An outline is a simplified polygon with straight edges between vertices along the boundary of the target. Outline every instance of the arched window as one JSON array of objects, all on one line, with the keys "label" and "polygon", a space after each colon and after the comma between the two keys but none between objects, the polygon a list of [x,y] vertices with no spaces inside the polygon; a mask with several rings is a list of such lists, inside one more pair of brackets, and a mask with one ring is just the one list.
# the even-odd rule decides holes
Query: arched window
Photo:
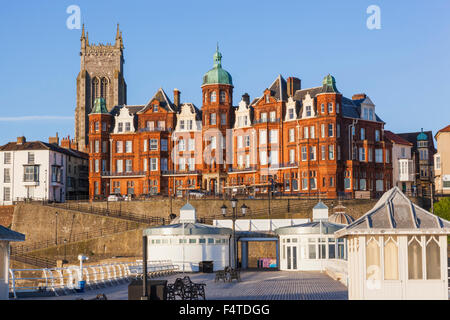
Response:
[{"label": "arched window", "polygon": [[220,103],[224,103],[226,100],[226,95],[225,91],[221,90],[220,93]]},{"label": "arched window", "polygon": [[102,78],[101,83],[101,91],[100,96],[106,100],[107,94],[108,81],[107,78]]},{"label": "arched window", "polygon": [[94,104],[96,97],[97,99],[100,95],[100,82],[98,78],[94,78],[92,84],[92,103]]},{"label": "arched window", "polygon": [[396,237],[386,237],[385,235],[384,242],[384,280],[399,280],[398,269],[398,245]]},{"label": "arched window", "polygon": [[210,96],[210,99],[211,103],[214,102],[216,102],[216,93],[217,92],[213,91]]},{"label": "arched window", "polygon": [[426,269],[427,279],[441,279],[440,260],[440,247],[437,239],[433,236],[426,236]]},{"label": "arched window", "polygon": [[408,239],[408,279],[423,279],[422,268],[422,247],[420,243],[420,239],[414,236],[409,236]]},{"label": "arched window", "polygon": [[366,280],[381,280],[380,263],[380,246],[377,237],[371,237],[366,244]]}]

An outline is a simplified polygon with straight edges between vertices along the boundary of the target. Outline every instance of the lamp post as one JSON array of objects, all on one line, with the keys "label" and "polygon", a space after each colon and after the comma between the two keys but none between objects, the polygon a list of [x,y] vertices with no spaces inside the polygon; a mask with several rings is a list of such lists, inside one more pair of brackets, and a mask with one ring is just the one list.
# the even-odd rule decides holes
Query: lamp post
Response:
[{"label": "lamp post", "polygon": [[67,239],[64,239],[64,263],[67,263],[66,256],[66,249]]},{"label": "lamp post", "polygon": [[[233,235],[233,247],[234,263],[234,267],[236,270],[238,266],[237,263],[237,244],[235,232],[235,223],[238,217],[237,206],[238,201],[237,199],[233,197],[230,201],[231,202],[232,210],[232,219],[233,225],[232,223]],[[247,212],[248,207],[244,204],[241,207],[241,215],[239,216],[245,216]],[[221,208],[223,217],[226,217],[227,213],[227,206],[224,204]],[[231,257],[229,257],[229,264],[231,267]]]},{"label": "lamp post", "polygon": [[57,232],[58,216],[58,212],[55,212],[55,245],[57,245]]}]

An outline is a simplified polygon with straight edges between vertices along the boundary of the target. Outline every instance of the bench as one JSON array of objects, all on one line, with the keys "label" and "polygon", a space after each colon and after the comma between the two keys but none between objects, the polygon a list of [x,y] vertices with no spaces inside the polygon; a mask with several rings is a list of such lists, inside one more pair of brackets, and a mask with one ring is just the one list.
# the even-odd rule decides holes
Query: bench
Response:
[{"label": "bench", "polygon": [[206,299],[205,294],[205,288],[206,284],[200,283],[195,283],[191,281],[190,277],[186,276],[183,278],[177,278],[173,284],[168,284],[167,286],[168,296],[168,300],[176,300],[177,295],[181,300],[198,300],[200,296],[204,300]]}]

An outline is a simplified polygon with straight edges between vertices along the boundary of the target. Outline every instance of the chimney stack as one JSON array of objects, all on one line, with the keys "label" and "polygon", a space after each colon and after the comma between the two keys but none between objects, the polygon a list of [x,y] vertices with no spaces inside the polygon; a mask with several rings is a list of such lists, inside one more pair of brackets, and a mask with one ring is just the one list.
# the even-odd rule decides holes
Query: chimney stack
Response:
[{"label": "chimney stack", "polygon": [[177,89],[175,87],[174,92],[174,104],[178,109],[180,106],[180,96],[181,92]]},{"label": "chimney stack", "polygon": [[246,94],[242,95],[242,100],[246,102],[247,105],[251,104],[250,103],[250,97],[248,93],[244,93]]},{"label": "chimney stack", "polygon": [[59,146],[59,139],[58,134],[57,132],[55,137],[49,137],[49,142],[50,144],[54,144]]},{"label": "chimney stack", "polygon": [[292,96],[293,97],[296,91],[301,89],[301,81],[299,78],[293,77],[289,77],[287,80],[287,92],[288,96]]},{"label": "chimney stack", "polygon": [[355,94],[352,96],[352,100],[357,100],[366,99],[366,97],[367,97],[365,93],[358,93],[360,94]]},{"label": "chimney stack", "polygon": [[22,137],[17,137],[17,145],[22,145],[27,142],[26,141],[26,140],[25,136],[20,136]]}]

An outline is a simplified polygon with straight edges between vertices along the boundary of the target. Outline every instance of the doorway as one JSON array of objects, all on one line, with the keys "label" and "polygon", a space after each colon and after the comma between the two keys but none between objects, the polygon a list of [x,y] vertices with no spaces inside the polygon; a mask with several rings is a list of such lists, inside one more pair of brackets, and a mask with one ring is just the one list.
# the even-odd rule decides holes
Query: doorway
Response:
[{"label": "doorway", "polygon": [[286,246],[286,251],[287,269],[290,270],[296,270],[298,269],[297,264],[297,246],[289,245]]}]

